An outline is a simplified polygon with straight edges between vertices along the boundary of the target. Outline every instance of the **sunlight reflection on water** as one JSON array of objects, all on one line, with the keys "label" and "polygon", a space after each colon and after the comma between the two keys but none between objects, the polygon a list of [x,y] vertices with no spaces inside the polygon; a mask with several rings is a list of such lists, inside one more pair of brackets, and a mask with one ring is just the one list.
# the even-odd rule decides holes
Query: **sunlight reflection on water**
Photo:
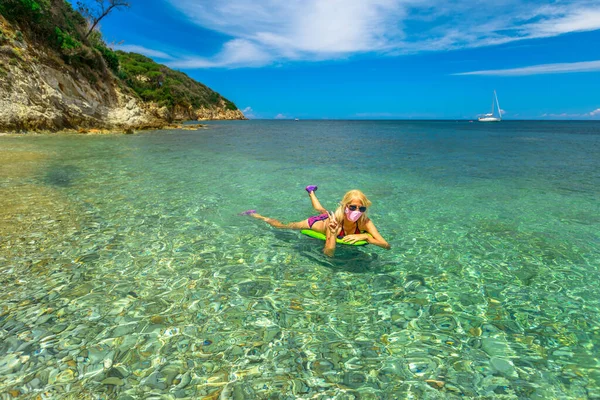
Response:
[{"label": "sunlight reflection on water", "polygon": [[[518,398],[600,398],[598,276],[600,258],[598,188],[599,124],[585,125],[587,135],[576,135],[581,125],[515,122],[487,128],[447,122],[250,122],[215,123],[206,131],[156,132],[123,136],[5,136],[0,139],[0,264],[3,287],[0,320],[0,392],[15,395],[84,396],[135,398],[167,395],[178,398],[222,395],[237,398],[457,398],[461,397]],[[340,248],[332,260],[322,255],[322,242],[293,232],[277,231],[238,212],[251,208],[288,222],[313,215],[303,187],[308,184],[319,184],[318,196],[331,209],[347,189],[360,188],[373,200],[371,216],[394,250],[388,252],[372,246]]]}]

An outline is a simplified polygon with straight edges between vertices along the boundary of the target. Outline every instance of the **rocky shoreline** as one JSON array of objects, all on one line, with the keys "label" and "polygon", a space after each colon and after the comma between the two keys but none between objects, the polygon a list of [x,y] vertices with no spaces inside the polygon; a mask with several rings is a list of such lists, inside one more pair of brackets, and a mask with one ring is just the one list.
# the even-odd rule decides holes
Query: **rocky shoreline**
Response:
[{"label": "rocky shoreline", "polygon": [[110,77],[92,84],[78,76],[77,72],[66,68],[56,68],[31,62],[27,64],[13,62],[4,65],[3,70],[7,78],[0,81],[0,132],[40,132],[75,131],[80,133],[92,130],[111,131],[132,131],[154,129],[160,129],[182,120],[239,120],[246,119],[240,110],[228,110],[223,106],[214,109],[198,108],[179,108],[171,110],[153,103],[143,102],[127,89],[119,85],[118,81]]},{"label": "rocky shoreline", "polygon": [[247,119],[239,109],[232,110],[219,94],[214,103],[196,108],[189,106],[176,105],[168,107],[142,100],[136,93],[106,67],[99,67],[95,70],[69,65],[50,49],[31,43],[0,15],[0,27],[3,34],[0,44],[0,132],[47,132],[72,131],[81,133],[93,131],[134,131],[163,128],[179,121],[190,120],[242,120]]},{"label": "rocky shoreline", "polygon": [[195,123],[186,125],[182,124],[166,124],[162,126],[153,127],[135,128],[130,127],[123,129],[113,129],[83,128],[73,129],[51,130],[42,130],[14,131],[0,130],[0,136],[15,135],[27,135],[31,134],[38,135],[49,135],[72,134],[95,135],[111,135],[134,134],[146,131],[159,130],[177,130],[194,131],[208,129],[208,125],[204,124],[197,124]]}]

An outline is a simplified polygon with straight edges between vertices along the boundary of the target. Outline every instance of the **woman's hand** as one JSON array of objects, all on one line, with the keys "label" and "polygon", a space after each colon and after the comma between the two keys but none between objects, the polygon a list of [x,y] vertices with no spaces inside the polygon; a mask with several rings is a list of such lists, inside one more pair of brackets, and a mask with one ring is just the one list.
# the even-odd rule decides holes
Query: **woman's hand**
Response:
[{"label": "woman's hand", "polygon": [[347,235],[342,239],[345,243],[352,244],[353,244],[359,241],[367,241],[369,237],[369,235],[365,234],[350,234],[352,235]]},{"label": "woman's hand", "polygon": [[338,234],[341,230],[341,224],[339,224],[332,213],[328,211],[329,218],[328,221],[328,228],[331,233],[336,238]]}]

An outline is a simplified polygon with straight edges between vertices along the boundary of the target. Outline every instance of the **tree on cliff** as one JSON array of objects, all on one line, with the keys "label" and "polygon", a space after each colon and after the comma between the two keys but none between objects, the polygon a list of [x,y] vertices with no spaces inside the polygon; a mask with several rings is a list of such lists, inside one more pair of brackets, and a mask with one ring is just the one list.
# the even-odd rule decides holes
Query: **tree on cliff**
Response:
[{"label": "tree on cliff", "polygon": [[130,6],[129,1],[119,0],[94,0],[91,6],[86,3],[88,2],[78,1],[77,4],[78,11],[89,21],[90,27],[84,38],[87,38],[92,32],[101,20],[114,10],[122,8],[129,8]]}]

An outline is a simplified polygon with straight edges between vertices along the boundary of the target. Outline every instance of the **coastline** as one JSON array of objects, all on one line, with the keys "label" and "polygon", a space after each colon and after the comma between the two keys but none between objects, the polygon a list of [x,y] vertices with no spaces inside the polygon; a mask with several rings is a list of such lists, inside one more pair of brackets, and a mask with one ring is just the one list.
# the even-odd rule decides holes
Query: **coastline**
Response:
[{"label": "coastline", "polygon": [[[99,52],[82,45],[81,49],[87,53],[80,63],[69,62],[70,56],[53,47],[53,42],[36,43],[28,33],[17,35],[24,28],[0,16],[0,48],[11,49],[0,53],[0,130],[1,134],[44,133],[93,133],[97,134],[120,133],[132,133],[145,130],[166,129],[183,121],[191,120],[196,121],[246,119],[243,113],[230,101],[211,89],[187,76],[134,53],[114,53],[114,57],[121,57],[118,70],[109,68]],[[173,84],[165,91],[159,86],[149,84],[146,74],[153,72]],[[144,65],[144,71],[136,73],[129,71],[139,64]],[[132,75],[125,79],[128,70]]]},{"label": "coastline", "polygon": [[0,130],[0,136],[36,135],[69,134],[92,135],[117,135],[142,133],[147,131],[160,130],[178,130],[195,131],[208,128],[208,124],[198,124],[194,123],[189,125],[181,124],[169,124],[162,126],[157,126],[134,128],[114,128],[116,129],[83,128],[73,129],[75,128],[56,130],[40,130],[18,131],[12,131]]}]

